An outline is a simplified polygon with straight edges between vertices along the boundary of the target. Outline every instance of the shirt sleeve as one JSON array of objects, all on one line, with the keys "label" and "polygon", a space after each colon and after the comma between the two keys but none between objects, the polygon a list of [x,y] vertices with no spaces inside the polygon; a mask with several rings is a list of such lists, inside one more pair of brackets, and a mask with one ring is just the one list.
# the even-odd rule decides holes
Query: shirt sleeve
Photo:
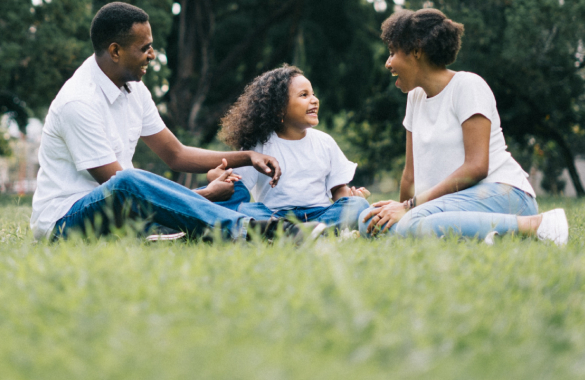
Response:
[{"label": "shirt sleeve", "polygon": [[60,113],[60,132],[71,155],[74,163],[78,171],[101,166],[115,162],[117,159],[113,147],[106,135],[103,117],[96,108],[80,101],[74,101],[64,105]]},{"label": "shirt sleeve", "polygon": [[405,129],[411,132],[412,132],[412,120],[413,106],[412,101],[414,93],[414,90],[408,93],[407,99],[407,103],[405,117],[403,121],[403,125]]},{"label": "shirt sleeve", "polygon": [[327,193],[330,198],[332,198],[331,189],[336,186],[346,184],[352,181],[357,167],[357,164],[348,160],[335,141],[331,136],[327,136],[328,150],[330,153],[330,159],[331,169],[326,179],[326,183]]},{"label": "shirt sleeve", "polygon": [[477,75],[469,73],[459,85],[454,94],[453,100],[454,102],[453,107],[460,124],[464,122],[472,116],[476,114],[480,114],[484,116],[493,123],[493,111],[495,107],[495,98],[488,84],[482,78]]},{"label": "shirt sleeve", "polygon": [[166,127],[164,123],[152,98],[152,95],[144,83],[140,82],[139,84],[141,93],[141,97],[143,102],[143,111],[144,109],[143,118],[141,136],[148,136],[153,135],[161,131]]}]

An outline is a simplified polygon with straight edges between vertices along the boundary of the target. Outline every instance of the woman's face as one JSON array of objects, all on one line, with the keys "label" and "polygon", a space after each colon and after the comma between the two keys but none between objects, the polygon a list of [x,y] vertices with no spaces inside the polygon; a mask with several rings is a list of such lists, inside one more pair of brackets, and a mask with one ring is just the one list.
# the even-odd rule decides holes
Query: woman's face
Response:
[{"label": "woman's face", "polygon": [[303,130],[317,125],[319,121],[318,118],[319,100],[315,95],[309,80],[301,75],[293,77],[290,84],[288,93],[289,97],[288,103],[283,121],[287,128],[292,127],[296,129]]},{"label": "woman's face", "polygon": [[391,71],[392,75],[397,77],[395,84],[403,93],[407,93],[417,87],[418,61],[414,56],[414,52],[407,54],[401,49],[390,49],[390,55],[386,62],[385,67]]}]

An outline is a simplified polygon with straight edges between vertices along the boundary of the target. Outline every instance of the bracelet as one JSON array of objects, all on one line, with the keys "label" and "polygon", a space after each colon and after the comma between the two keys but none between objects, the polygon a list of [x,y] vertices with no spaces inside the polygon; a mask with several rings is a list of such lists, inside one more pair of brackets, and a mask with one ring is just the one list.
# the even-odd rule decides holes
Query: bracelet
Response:
[{"label": "bracelet", "polygon": [[414,197],[410,199],[403,202],[404,207],[407,211],[415,207],[416,207],[416,197]]}]

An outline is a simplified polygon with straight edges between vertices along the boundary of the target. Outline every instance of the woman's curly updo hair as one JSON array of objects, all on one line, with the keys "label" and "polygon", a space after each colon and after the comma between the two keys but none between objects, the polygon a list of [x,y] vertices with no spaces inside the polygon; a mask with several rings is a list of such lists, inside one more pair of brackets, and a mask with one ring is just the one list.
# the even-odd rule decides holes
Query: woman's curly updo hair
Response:
[{"label": "woman's curly updo hair", "polygon": [[242,94],[221,120],[222,128],[218,137],[228,145],[236,149],[249,150],[259,143],[263,144],[267,142],[273,132],[281,132],[283,128],[283,120],[289,100],[289,86],[293,77],[304,74],[299,68],[285,64],[281,67],[264,73],[256,78],[247,86]]},{"label": "woman's curly updo hair", "polygon": [[461,39],[464,30],[464,26],[449,19],[440,11],[435,9],[422,9],[415,12],[410,10],[403,10],[396,12],[383,22],[381,38],[388,47],[393,50],[399,49],[407,54],[419,47],[427,56],[432,64],[441,67],[446,66],[454,62],[461,45]]}]

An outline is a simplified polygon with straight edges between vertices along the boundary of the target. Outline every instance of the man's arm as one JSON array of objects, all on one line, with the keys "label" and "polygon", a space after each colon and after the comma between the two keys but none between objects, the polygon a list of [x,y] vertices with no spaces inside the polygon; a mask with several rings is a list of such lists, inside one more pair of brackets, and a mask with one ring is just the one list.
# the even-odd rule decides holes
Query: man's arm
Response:
[{"label": "man's arm", "polygon": [[227,159],[231,167],[252,166],[261,173],[266,175],[272,177],[271,185],[275,187],[281,174],[280,166],[275,158],[252,151],[222,152],[207,150],[183,145],[167,127],[162,131],[150,136],[143,136],[142,139],[150,149],[154,151],[172,170],[182,172],[203,173],[215,168],[221,164],[223,158]]},{"label": "man's arm", "polygon": [[[210,182],[210,184],[204,189],[193,191],[211,201],[224,201],[229,199],[234,193],[234,188],[231,169],[227,169],[219,177]],[[117,160],[115,162],[98,167],[87,169],[92,176],[100,185],[106,182],[118,172],[123,170],[123,169]]]},{"label": "man's arm", "polygon": [[90,174],[100,185],[107,181],[119,171],[122,171],[123,169],[119,163],[117,161],[98,167],[87,169]]}]

